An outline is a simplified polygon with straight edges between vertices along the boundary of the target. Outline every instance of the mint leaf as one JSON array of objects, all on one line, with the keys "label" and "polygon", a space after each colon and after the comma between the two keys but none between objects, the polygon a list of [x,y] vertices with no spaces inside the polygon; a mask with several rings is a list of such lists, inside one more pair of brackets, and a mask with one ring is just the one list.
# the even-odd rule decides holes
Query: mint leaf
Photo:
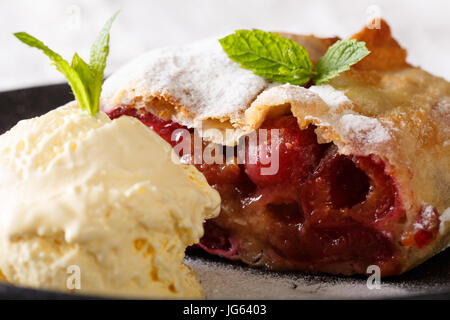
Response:
[{"label": "mint leaf", "polygon": [[89,97],[86,90],[84,82],[80,79],[79,74],[71,67],[67,61],[63,59],[60,55],[48,48],[45,44],[34,37],[24,32],[20,32],[14,34],[18,39],[29,46],[34,47],[43,51],[43,53],[47,55],[53,63],[53,64],[59,72],[63,73],[67,79],[70,85],[75,97],[80,104],[80,106],[85,106],[89,104]]},{"label": "mint leaf", "polygon": [[252,30],[238,30],[233,34],[227,36],[219,40],[224,50],[230,58],[244,68],[252,71],[256,74],[272,81],[300,85],[306,84],[314,74],[312,67],[312,63],[306,50],[294,41],[285,38],[277,34],[254,29]]},{"label": "mint leaf", "polygon": [[88,64],[76,53],[75,53],[72,59],[71,67],[77,74],[83,84],[85,84],[84,88],[88,99],[88,104],[86,105],[90,106],[86,108],[80,105],[82,109],[87,109],[90,114],[95,115],[99,110],[95,111],[93,99],[95,99],[93,94],[94,86],[93,84],[94,80],[94,76],[91,71]]},{"label": "mint leaf", "polygon": [[91,48],[89,68],[93,74],[93,93],[92,91],[93,99],[93,106],[94,110],[99,110],[99,103],[100,97],[104,74],[104,70],[106,66],[106,62],[109,52],[109,46],[110,34],[109,34],[112,24],[117,16],[119,12],[116,12],[105,24]]},{"label": "mint leaf", "polygon": [[328,49],[324,56],[320,59],[316,65],[316,70],[317,74],[314,78],[315,84],[319,85],[335,77],[341,72],[349,70],[351,66],[355,64],[367,56],[370,52],[367,48],[364,42],[359,42],[354,39],[347,39],[345,40],[339,40],[331,46]]},{"label": "mint leaf", "polygon": [[32,36],[24,32],[14,33],[17,38],[24,43],[32,47],[39,49],[50,58],[57,70],[65,76],[81,109],[86,110],[90,115],[94,116],[98,113],[100,96],[103,80],[103,76],[107,58],[109,51],[109,32],[112,24],[118,13],[108,20],[98,36],[91,49],[90,63],[88,65],[76,52],[74,55],[70,64],[58,54],[47,47],[44,43]]}]

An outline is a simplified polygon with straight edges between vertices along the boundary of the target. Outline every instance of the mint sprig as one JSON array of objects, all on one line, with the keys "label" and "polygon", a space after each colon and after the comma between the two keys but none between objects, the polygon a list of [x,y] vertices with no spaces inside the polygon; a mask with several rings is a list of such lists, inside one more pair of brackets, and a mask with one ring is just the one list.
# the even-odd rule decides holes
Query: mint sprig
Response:
[{"label": "mint sprig", "polygon": [[30,46],[41,50],[53,63],[57,70],[65,76],[81,109],[86,110],[90,115],[95,116],[99,111],[99,103],[107,57],[109,53],[109,42],[110,38],[109,33],[112,24],[118,14],[117,11],[105,24],[91,48],[89,65],[75,52],[71,64],[65,60],[58,54],[47,47],[44,43],[27,33],[23,32],[13,33],[17,38],[24,43]]},{"label": "mint sprig", "polygon": [[261,76],[271,81],[283,83],[288,83],[296,85],[303,85],[309,82],[312,78],[315,84],[321,84],[333,78],[342,72],[348,70],[350,66],[358,62],[370,53],[364,42],[360,42],[350,39],[338,41],[330,47],[314,68],[306,49],[294,41],[283,37],[277,34],[260,30],[254,29],[252,30],[238,30],[234,33],[219,40],[224,50],[230,59],[240,64],[241,67],[252,71],[257,75]]}]

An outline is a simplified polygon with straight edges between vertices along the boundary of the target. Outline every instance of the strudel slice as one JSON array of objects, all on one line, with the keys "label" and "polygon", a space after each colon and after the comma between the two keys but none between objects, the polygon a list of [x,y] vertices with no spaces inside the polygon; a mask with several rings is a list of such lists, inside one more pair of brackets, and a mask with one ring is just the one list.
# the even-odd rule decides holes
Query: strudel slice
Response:
[{"label": "strudel slice", "polygon": [[[351,37],[364,42],[372,53],[348,70],[324,85],[300,86],[272,83],[242,68],[228,58],[215,38],[183,47],[157,49],[143,55],[114,74],[105,82],[101,108],[113,118],[124,115],[135,116],[174,146],[184,160],[195,164],[222,197],[221,212],[218,218],[206,222],[204,235],[198,246],[213,254],[274,270],[298,270],[348,275],[365,273],[368,266],[377,265],[384,276],[399,274],[422,262],[448,246],[450,233],[450,83],[406,62],[406,52],[392,37],[388,25],[382,20],[380,29],[364,29]],[[312,61],[316,62],[337,39],[289,34],[281,34],[306,47]],[[177,148],[182,141],[191,143],[192,148]],[[215,162],[201,157],[206,154],[212,156]],[[270,174],[263,174],[272,168],[278,168]]]}]

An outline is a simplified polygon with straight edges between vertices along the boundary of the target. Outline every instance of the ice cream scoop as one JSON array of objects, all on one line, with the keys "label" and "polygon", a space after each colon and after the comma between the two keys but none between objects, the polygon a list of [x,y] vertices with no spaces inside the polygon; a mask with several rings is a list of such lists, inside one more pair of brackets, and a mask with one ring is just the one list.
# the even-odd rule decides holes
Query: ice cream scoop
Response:
[{"label": "ice cream scoop", "polygon": [[81,110],[76,103],[70,103],[40,117],[22,121],[0,137],[0,279],[16,284],[34,287],[78,291],[93,294],[165,298],[202,298],[203,291],[193,272],[182,263],[186,247],[197,242],[203,234],[203,221],[219,214],[220,198],[217,192],[208,185],[203,175],[190,165],[181,164],[174,155],[171,146],[136,119],[126,116],[112,121],[103,113],[92,116]]}]

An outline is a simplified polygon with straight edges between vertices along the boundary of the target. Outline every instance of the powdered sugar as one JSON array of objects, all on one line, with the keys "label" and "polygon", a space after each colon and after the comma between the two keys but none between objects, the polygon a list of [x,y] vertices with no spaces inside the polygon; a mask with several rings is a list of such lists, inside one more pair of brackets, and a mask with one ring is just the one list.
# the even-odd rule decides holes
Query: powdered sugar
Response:
[{"label": "powdered sugar", "polygon": [[352,141],[362,144],[380,144],[386,142],[391,138],[389,133],[387,129],[377,119],[355,114],[346,114],[341,117],[340,122],[342,133],[345,137]]},{"label": "powdered sugar", "polygon": [[158,49],[147,53],[132,62],[111,76],[104,84],[103,100],[106,108],[129,102],[137,93],[145,96],[159,93],[167,95],[186,108],[196,117],[203,117],[220,118],[240,111],[254,100],[257,94],[269,86],[269,82],[247,70],[241,68],[226,55],[217,39],[209,39],[187,46]]},{"label": "powdered sugar", "polygon": [[341,91],[335,89],[329,85],[322,85],[318,86],[310,86],[309,90],[319,95],[322,100],[329,106],[332,111],[343,105],[351,105],[352,103],[345,94]]},{"label": "powdered sugar", "polygon": [[428,222],[432,220],[435,214],[435,210],[436,210],[434,206],[428,204],[424,204],[424,207],[421,214],[422,215],[422,219],[426,222]]}]

